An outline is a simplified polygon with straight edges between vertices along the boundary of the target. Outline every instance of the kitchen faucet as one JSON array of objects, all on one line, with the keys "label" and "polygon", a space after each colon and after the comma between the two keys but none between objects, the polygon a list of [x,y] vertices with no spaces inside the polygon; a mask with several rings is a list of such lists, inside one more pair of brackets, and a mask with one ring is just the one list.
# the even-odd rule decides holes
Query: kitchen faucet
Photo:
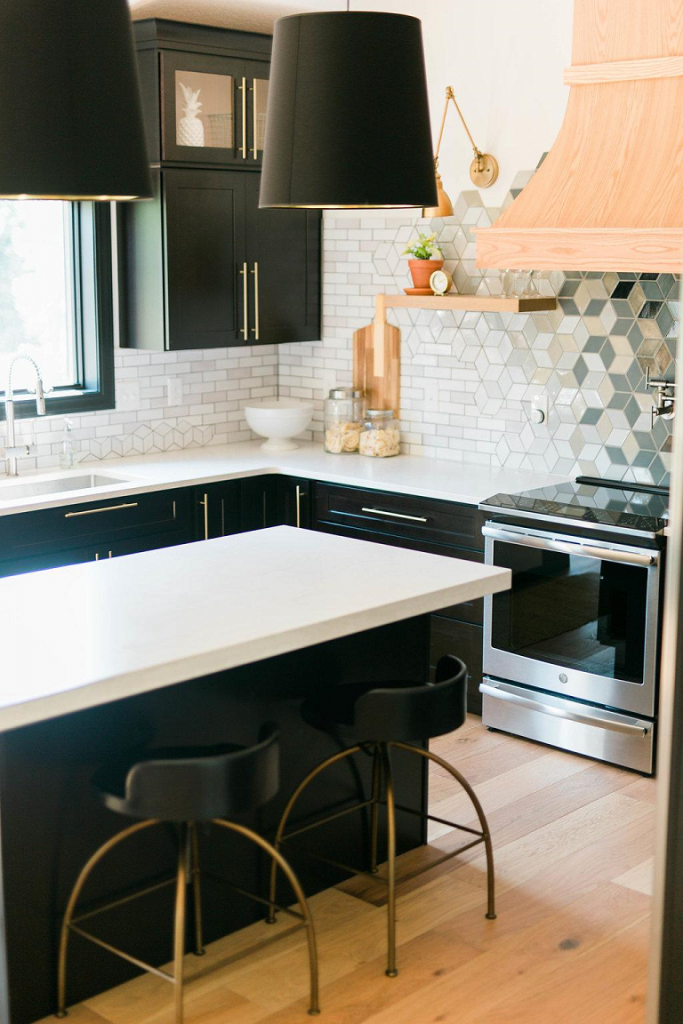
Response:
[{"label": "kitchen faucet", "polygon": [[17,461],[18,457],[31,455],[31,445],[16,445],[15,436],[15,421],[14,396],[12,382],[12,374],[15,364],[20,360],[26,360],[34,367],[36,379],[35,387],[36,407],[36,416],[42,416],[46,414],[45,396],[41,371],[36,361],[29,355],[21,353],[13,357],[9,365],[4,402],[7,427],[7,445],[3,453],[7,461],[7,476],[17,476]]}]

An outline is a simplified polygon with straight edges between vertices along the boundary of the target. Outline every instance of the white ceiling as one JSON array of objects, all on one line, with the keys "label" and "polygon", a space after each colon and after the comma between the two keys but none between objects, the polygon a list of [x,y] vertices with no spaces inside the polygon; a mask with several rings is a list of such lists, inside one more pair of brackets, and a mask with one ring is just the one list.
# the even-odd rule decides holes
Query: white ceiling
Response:
[{"label": "white ceiling", "polygon": [[346,7],[345,0],[305,0],[301,3],[291,0],[128,0],[134,20],[150,17],[160,17],[175,20],[220,26],[239,30],[271,33],[276,19],[285,15],[314,10],[340,10]]}]

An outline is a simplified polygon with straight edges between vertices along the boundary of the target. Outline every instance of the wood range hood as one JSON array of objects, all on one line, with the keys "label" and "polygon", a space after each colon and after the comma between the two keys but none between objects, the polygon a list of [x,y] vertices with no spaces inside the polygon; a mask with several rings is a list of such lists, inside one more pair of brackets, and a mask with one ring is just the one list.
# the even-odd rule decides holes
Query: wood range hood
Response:
[{"label": "wood range hood", "polygon": [[492,226],[476,232],[476,267],[602,271],[683,272],[683,0],[575,0],[572,61],[564,76],[570,90],[564,121],[553,147],[528,185]]}]

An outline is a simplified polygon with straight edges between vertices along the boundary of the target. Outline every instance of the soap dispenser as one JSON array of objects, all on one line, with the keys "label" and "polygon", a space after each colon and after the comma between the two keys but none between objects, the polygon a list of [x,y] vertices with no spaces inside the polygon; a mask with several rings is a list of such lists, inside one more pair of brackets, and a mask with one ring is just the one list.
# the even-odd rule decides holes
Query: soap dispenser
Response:
[{"label": "soap dispenser", "polygon": [[60,467],[64,469],[74,468],[75,458],[74,444],[72,434],[72,429],[73,425],[71,419],[65,417],[64,424],[64,431],[60,455]]}]

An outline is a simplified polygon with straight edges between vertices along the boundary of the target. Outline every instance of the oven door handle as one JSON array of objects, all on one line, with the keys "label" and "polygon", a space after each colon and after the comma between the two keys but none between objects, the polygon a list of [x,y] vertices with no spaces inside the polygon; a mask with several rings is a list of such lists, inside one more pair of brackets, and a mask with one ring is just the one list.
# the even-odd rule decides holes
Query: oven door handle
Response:
[{"label": "oven door handle", "polygon": [[525,697],[499,686],[483,681],[478,688],[482,694],[541,713],[569,721],[629,735],[636,735],[642,738],[648,736],[649,728],[641,725],[636,725],[604,717],[597,711],[593,713],[582,713],[562,707]]},{"label": "oven door handle", "polygon": [[501,529],[485,524],[482,528],[482,534],[487,537],[512,544],[544,550],[559,552],[625,564],[648,567],[657,565],[659,556],[657,552],[602,547],[548,537],[543,537]]}]

